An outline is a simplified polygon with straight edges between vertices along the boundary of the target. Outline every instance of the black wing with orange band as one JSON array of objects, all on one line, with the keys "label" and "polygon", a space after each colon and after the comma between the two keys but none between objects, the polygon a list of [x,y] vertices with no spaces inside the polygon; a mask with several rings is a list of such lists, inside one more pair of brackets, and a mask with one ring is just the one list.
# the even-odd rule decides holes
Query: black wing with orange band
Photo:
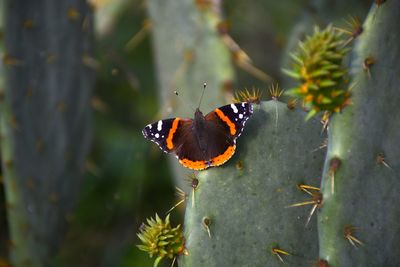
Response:
[{"label": "black wing with orange band", "polygon": [[166,153],[170,153],[174,151],[174,145],[172,141],[174,134],[178,129],[179,126],[182,119],[178,118],[172,118],[170,119],[160,120],[154,123],[149,124],[144,128],[142,132],[145,138],[155,143]]}]

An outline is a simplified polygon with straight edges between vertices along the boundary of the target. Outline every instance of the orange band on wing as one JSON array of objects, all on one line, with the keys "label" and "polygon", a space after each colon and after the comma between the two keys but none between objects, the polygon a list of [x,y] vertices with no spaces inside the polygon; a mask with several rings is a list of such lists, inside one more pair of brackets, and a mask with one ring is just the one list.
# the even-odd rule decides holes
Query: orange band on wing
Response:
[{"label": "orange band on wing", "polygon": [[173,122],[172,126],[168,134],[166,141],[167,148],[170,150],[172,150],[174,146],[173,141],[173,137],[178,127],[180,119],[179,118],[175,118]]},{"label": "orange band on wing", "polygon": [[209,166],[206,161],[192,161],[188,159],[184,158],[182,159],[180,159],[179,162],[184,166],[190,169],[197,170],[201,170],[205,169]]},{"label": "orange band on wing", "polygon": [[229,146],[225,151],[224,153],[216,157],[212,158],[212,165],[214,166],[218,166],[223,164],[228,160],[231,158],[235,151],[236,146],[234,144],[233,146]]},{"label": "orange band on wing", "polygon": [[219,118],[223,121],[228,125],[230,129],[230,133],[231,135],[235,135],[236,133],[236,128],[234,123],[232,123],[230,119],[219,109],[215,109],[215,111]]}]

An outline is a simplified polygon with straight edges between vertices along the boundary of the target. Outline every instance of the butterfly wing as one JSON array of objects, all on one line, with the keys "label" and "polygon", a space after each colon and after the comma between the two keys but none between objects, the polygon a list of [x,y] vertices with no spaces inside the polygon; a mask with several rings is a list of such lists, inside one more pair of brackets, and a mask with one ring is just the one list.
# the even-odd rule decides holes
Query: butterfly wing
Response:
[{"label": "butterfly wing", "polygon": [[179,125],[183,122],[183,119],[177,118],[169,118],[171,119],[160,120],[157,122],[146,125],[142,132],[144,137],[149,140],[157,144],[160,148],[162,150],[167,153],[170,153],[174,151],[174,146],[173,139],[174,135],[178,129]]},{"label": "butterfly wing", "polygon": [[251,104],[246,102],[242,102],[238,103],[231,103],[233,104],[223,106],[218,108],[206,115],[206,120],[210,120],[215,121],[215,115],[225,127],[227,133],[234,137],[235,139],[240,136],[244,128],[246,122],[250,117],[253,113],[253,108]]},{"label": "butterfly wing", "polygon": [[170,119],[163,120],[147,125],[142,131],[145,138],[156,143],[165,153],[175,153],[181,164],[186,167],[195,170],[201,170],[209,167],[206,159],[207,157],[200,148],[198,140],[193,125],[193,120],[191,119],[172,118]]},{"label": "butterfly wing", "polygon": [[236,103],[220,107],[209,113],[205,117],[207,124],[207,131],[208,135],[207,140],[208,148],[207,146],[209,157],[210,155],[211,166],[218,166],[223,164],[233,156],[236,146],[236,140],[242,133],[245,123],[253,112],[251,104],[244,102],[242,103]]}]

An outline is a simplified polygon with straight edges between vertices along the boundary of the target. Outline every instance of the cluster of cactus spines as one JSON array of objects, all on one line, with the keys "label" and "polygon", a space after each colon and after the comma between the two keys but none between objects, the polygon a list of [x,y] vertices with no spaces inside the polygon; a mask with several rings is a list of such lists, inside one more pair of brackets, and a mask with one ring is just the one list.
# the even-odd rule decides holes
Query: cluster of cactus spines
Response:
[{"label": "cluster of cactus spines", "polygon": [[287,91],[287,94],[301,99],[306,109],[309,110],[308,118],[313,116],[320,111],[326,111],[330,113],[338,112],[349,103],[350,95],[345,79],[347,71],[342,62],[349,48],[345,46],[345,40],[342,33],[330,25],[323,30],[316,26],[313,35],[306,38],[305,42],[300,42],[296,51],[291,54],[293,65],[291,70],[285,70],[285,73],[299,81],[299,85]]},{"label": "cluster of cactus spines", "polygon": [[310,262],[318,258],[318,247],[316,227],[316,217],[305,227],[309,213],[303,207],[289,208],[290,205],[304,200],[304,193],[297,186],[304,184],[318,186],[319,176],[322,170],[324,151],[312,151],[320,145],[324,137],[320,135],[320,124],[316,120],[304,121],[306,113],[300,109],[289,110],[287,105],[278,101],[267,101],[254,106],[254,113],[246,125],[235,155],[225,165],[202,172],[197,175],[198,183],[195,191],[189,196],[186,207],[184,228],[188,255],[179,258],[181,266],[279,266],[283,261],[298,266],[309,266]]},{"label": "cluster of cactus spines", "polygon": [[255,88],[254,88],[251,90],[245,89],[236,91],[234,94],[233,102],[237,103],[242,102],[247,102],[251,103],[258,104],[260,103],[262,94],[260,90]]},{"label": "cluster of cactus spines", "polygon": [[2,160],[7,207],[7,214],[10,236],[10,259],[14,267],[25,266],[37,267],[48,266],[64,237],[66,225],[78,196],[85,159],[89,147],[90,125],[90,107],[89,103],[94,82],[94,71],[83,64],[83,58],[92,52],[91,10],[85,0],[57,1],[56,5],[47,1],[17,1],[5,1],[5,55],[3,59],[6,79],[5,89],[1,97],[1,142]]},{"label": "cluster of cactus spines", "polygon": [[359,18],[357,17],[350,16],[349,19],[345,20],[345,24],[347,24],[342,28],[335,28],[338,30],[344,33],[349,36],[345,44],[346,45],[348,44],[355,39],[360,35],[361,35],[363,31],[362,24]]},{"label": "cluster of cactus spines", "polygon": [[[344,109],[342,114],[333,115],[329,127],[329,142],[321,190],[324,197],[318,218],[320,258],[326,260],[330,266],[400,266],[400,240],[398,219],[400,215],[400,209],[397,204],[400,200],[400,165],[398,160],[400,156],[399,144],[400,136],[400,106],[398,102],[400,79],[400,47],[400,36],[394,25],[400,25],[400,1],[387,1],[373,6],[363,25],[363,32],[356,40],[351,56],[350,80],[354,85],[352,89],[352,104]],[[368,73],[364,66],[368,64]]]},{"label": "cluster of cactus spines", "polygon": [[170,222],[169,215],[166,216],[165,220],[163,220],[156,214],[154,220],[153,218],[147,219],[147,225],[142,225],[140,233],[137,234],[139,238],[142,242],[142,244],[137,246],[140,250],[147,252],[151,257],[155,257],[154,267],[158,266],[161,260],[165,258],[173,259],[181,255],[186,254],[185,245],[185,241],[182,230],[181,225],[177,225],[176,227],[172,227]]}]

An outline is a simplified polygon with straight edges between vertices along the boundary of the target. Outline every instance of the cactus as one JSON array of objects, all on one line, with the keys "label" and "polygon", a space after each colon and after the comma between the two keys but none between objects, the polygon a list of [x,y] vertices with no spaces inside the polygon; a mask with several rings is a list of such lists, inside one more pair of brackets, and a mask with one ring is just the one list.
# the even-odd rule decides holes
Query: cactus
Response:
[{"label": "cactus", "polygon": [[154,267],[158,266],[159,262],[164,258],[168,258],[173,259],[178,256],[186,253],[184,243],[185,243],[182,231],[180,225],[172,228],[168,214],[164,221],[156,214],[155,219],[151,218],[147,220],[148,225],[144,225],[141,231],[138,235],[139,239],[144,243],[142,245],[138,245],[138,248],[149,253],[150,257],[156,256],[154,263]]},{"label": "cactus", "polygon": [[[185,244],[188,254],[179,258],[180,266],[278,266],[283,262],[293,266],[364,266],[400,266],[398,233],[400,229],[397,219],[400,215],[400,210],[396,205],[399,199],[400,180],[398,159],[400,154],[396,141],[400,139],[400,114],[396,96],[400,82],[400,67],[398,60],[400,53],[398,35],[393,25],[400,25],[400,1],[375,1],[361,29],[347,40],[331,27],[321,31],[316,29],[315,35],[300,45],[304,53],[298,52],[294,58],[298,63],[290,74],[304,83],[291,91],[297,96],[309,96],[300,90],[306,84],[315,96],[322,94],[321,102],[305,101],[309,110],[329,112],[329,139],[327,156],[320,150],[310,153],[324,142],[315,119],[303,121],[311,115],[276,101],[262,102],[255,109],[254,115],[249,121],[233,158],[223,166],[204,171],[197,175],[195,186],[187,200],[184,228]],[[309,226],[304,227],[315,209],[318,214],[318,220],[311,218]],[[250,93],[241,93],[238,98],[247,98],[255,103]],[[354,49],[345,58],[348,48],[355,38]],[[311,203],[310,212],[305,212],[300,206]],[[349,75],[350,83],[346,83],[345,75]],[[318,232],[314,227],[318,222]],[[350,68],[344,67],[349,62]]]},{"label": "cactus", "polygon": [[[299,110],[291,110],[283,103],[276,101],[268,101],[255,106],[254,115],[249,119],[237,148],[237,152],[229,162],[220,167],[201,172],[197,177],[199,182],[196,189],[192,192],[186,207],[185,220],[185,231],[187,255],[180,257],[181,266],[277,266],[281,264],[280,259],[298,266],[309,266],[310,262],[318,257],[318,247],[315,217],[305,229],[308,215],[301,207],[287,208],[293,204],[304,201],[306,195],[296,188],[300,184],[318,185],[321,171],[324,153],[320,150],[313,152],[322,142],[324,137],[320,135],[320,124],[313,119],[306,124],[304,120],[306,113]],[[278,251],[287,251],[290,255],[277,255]],[[193,197],[194,203],[190,202]]]},{"label": "cactus", "polygon": [[354,85],[352,92],[352,104],[344,109],[342,114],[334,114],[329,127],[329,143],[322,184],[323,203],[318,218],[318,225],[320,249],[320,257],[328,262],[330,266],[400,266],[399,234],[400,226],[398,222],[400,211],[398,206],[400,186],[399,163],[400,151],[397,143],[400,139],[400,108],[398,101],[400,78],[400,55],[398,30],[393,25],[400,25],[400,1],[387,1],[379,5],[374,5],[363,25],[364,31],[358,38],[351,56],[351,79]]},{"label": "cactus", "polygon": [[[356,18],[363,20],[368,11],[369,5],[368,1],[358,0],[313,0],[308,2],[305,6],[303,14],[293,28],[292,32],[289,36],[289,39],[285,48],[281,62],[281,65],[285,68],[289,68],[292,58],[290,57],[291,53],[295,48],[300,40],[304,39],[304,36],[312,33],[314,24],[324,29],[329,24],[341,25],[346,24],[346,15],[350,14]],[[292,79],[284,79],[280,84],[285,88],[292,88],[295,84]]]},{"label": "cactus", "polygon": [[94,80],[93,69],[87,65],[92,61],[90,55],[92,51],[92,32],[91,11],[86,1],[81,0],[67,1],[59,1],[55,4],[45,1],[5,1],[5,54],[2,61],[5,65],[6,83],[1,99],[1,147],[4,178],[11,243],[10,256],[13,266],[48,266],[62,239],[68,217],[77,198],[86,154],[88,150],[90,131],[90,113],[89,102]]},{"label": "cactus", "polygon": [[327,28],[321,31],[318,27],[315,27],[313,35],[307,38],[305,42],[300,42],[297,51],[291,55],[294,62],[293,67],[294,71],[284,70],[287,74],[301,81],[300,85],[286,92],[293,96],[303,98],[303,105],[309,110],[308,119],[322,110],[329,113],[340,112],[342,108],[348,104],[350,95],[344,83],[344,78],[347,72],[342,66],[342,62],[349,49],[345,46],[346,42],[342,36],[342,33],[332,28],[332,26],[328,26]]}]

